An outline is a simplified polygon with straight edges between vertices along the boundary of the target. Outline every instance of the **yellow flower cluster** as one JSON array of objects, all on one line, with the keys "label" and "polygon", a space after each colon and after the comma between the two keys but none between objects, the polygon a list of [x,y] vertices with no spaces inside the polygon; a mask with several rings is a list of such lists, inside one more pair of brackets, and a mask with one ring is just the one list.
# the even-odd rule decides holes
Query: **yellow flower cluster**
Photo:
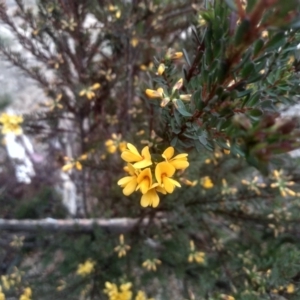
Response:
[{"label": "yellow flower cluster", "polygon": [[[157,207],[160,200],[157,192],[164,194],[173,192],[176,186],[181,187],[180,183],[172,178],[176,170],[185,170],[189,165],[187,158],[188,154],[185,153],[179,154],[174,157],[174,147],[168,147],[161,155],[165,161],[156,163],[154,167],[148,145],[144,147],[140,153],[134,145],[128,143],[127,148],[121,153],[121,158],[129,164],[123,169],[130,175],[120,179],[118,183],[123,189],[123,194],[127,196],[131,194],[135,191],[140,190],[142,194],[141,201],[141,206],[144,207],[150,206]],[[153,181],[155,177],[156,182]]]},{"label": "yellow flower cluster", "polygon": [[5,295],[2,291],[2,287],[0,285],[0,300],[5,300],[6,299]]},{"label": "yellow flower cluster", "polygon": [[122,141],[122,137],[121,134],[117,134],[113,133],[111,136],[111,139],[106,140],[105,144],[107,152],[111,153],[111,154],[115,153],[118,148],[120,152],[124,151],[126,148],[126,142]]},{"label": "yellow flower cluster", "polygon": [[[121,284],[120,288],[115,284],[106,281],[105,286],[104,293],[108,295],[109,299],[110,300],[132,300],[133,293],[131,292],[132,284],[131,283],[127,283]],[[138,291],[136,297],[133,299],[138,300],[154,300],[153,298],[149,299],[147,297],[144,291]]]},{"label": "yellow flower cluster", "polygon": [[16,135],[19,135],[23,133],[22,129],[20,125],[23,121],[23,119],[21,116],[13,115],[5,113],[2,113],[0,117],[0,123],[2,123],[2,131],[1,129],[2,134],[13,133]]},{"label": "yellow flower cluster", "polygon": [[130,246],[125,244],[124,240],[124,236],[122,233],[119,237],[120,244],[114,248],[114,251],[119,253],[118,254],[119,258],[123,256],[126,256],[126,252],[130,250],[131,248]]},{"label": "yellow flower cluster", "polygon": [[[153,99],[158,98],[156,99],[161,99],[161,103],[160,105],[161,107],[165,107],[168,103],[173,103],[176,108],[177,108],[177,97],[175,94],[175,92],[181,89],[183,85],[183,78],[180,78],[175,84],[172,89],[171,94],[170,94],[162,88],[160,86],[157,90],[147,89],[146,89],[145,93],[148,97]],[[190,101],[191,97],[191,94],[182,94],[178,96],[180,97],[179,98],[184,101]],[[158,75],[163,74],[163,73],[165,69],[161,65],[163,64],[161,64],[158,69]]]},{"label": "yellow flower cluster", "polygon": [[194,242],[192,239],[190,242],[190,253],[188,258],[188,262],[191,263],[195,261],[196,263],[203,264],[205,261],[205,254],[204,252],[196,251],[195,248]]},{"label": "yellow flower cluster", "polygon": [[91,86],[80,91],[79,96],[85,96],[89,99],[88,100],[94,99],[93,98],[96,96],[95,91],[99,89],[102,86],[98,83],[96,83]]},{"label": "yellow flower cluster", "polygon": [[142,263],[142,266],[149,271],[155,271],[157,270],[157,266],[161,264],[161,261],[158,259],[148,259]]},{"label": "yellow flower cluster", "polygon": [[77,275],[84,276],[91,274],[94,270],[95,262],[90,259],[87,259],[83,264],[79,264],[79,265],[76,272]]},{"label": "yellow flower cluster", "polygon": [[31,299],[32,295],[32,291],[30,287],[26,287],[28,288],[25,288],[23,292],[20,296],[19,300],[31,300],[32,298]]},{"label": "yellow flower cluster", "polygon": [[64,157],[64,158],[67,163],[62,167],[62,171],[66,172],[74,168],[75,168],[79,171],[83,170],[82,169],[82,165],[81,161],[82,161],[86,160],[88,156],[87,154],[84,154],[82,155],[76,159],[73,159],[68,157]]}]

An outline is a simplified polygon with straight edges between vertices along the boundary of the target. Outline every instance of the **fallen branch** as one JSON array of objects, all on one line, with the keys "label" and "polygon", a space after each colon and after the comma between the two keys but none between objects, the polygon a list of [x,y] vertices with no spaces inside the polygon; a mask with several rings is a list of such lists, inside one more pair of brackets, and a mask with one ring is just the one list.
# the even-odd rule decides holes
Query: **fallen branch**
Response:
[{"label": "fallen branch", "polygon": [[104,219],[61,219],[45,218],[47,219],[34,220],[0,219],[0,230],[5,230],[17,232],[18,231],[34,232],[40,230],[44,230],[54,232],[78,232],[85,233],[92,232],[96,228],[101,228],[107,230],[111,232],[119,233],[131,231],[136,225],[144,227],[152,223],[157,225],[167,220],[157,218],[151,219],[147,218],[141,219],[126,218]]}]

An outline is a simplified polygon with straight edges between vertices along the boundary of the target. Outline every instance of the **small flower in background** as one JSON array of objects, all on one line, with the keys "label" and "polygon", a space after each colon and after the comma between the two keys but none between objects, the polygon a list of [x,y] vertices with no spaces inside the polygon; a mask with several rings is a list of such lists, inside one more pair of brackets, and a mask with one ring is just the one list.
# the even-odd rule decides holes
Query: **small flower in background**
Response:
[{"label": "small flower in background", "polygon": [[229,194],[233,195],[237,193],[237,188],[233,187],[229,187],[227,183],[226,179],[222,179],[222,189],[221,194],[224,195],[229,195]]},{"label": "small flower in background", "polygon": [[2,134],[14,133],[16,135],[20,135],[24,132],[23,131],[21,127],[20,124],[23,123],[23,119],[21,116],[13,115],[5,113],[2,113],[0,117],[0,123],[2,123],[2,131],[1,129]]},{"label": "small flower in background", "polygon": [[161,262],[159,259],[148,259],[142,263],[142,266],[149,271],[156,271],[158,266],[162,263]]},{"label": "small flower in background", "polygon": [[266,186],[266,184],[264,183],[259,183],[258,180],[259,179],[256,175],[252,181],[248,181],[244,179],[241,180],[241,183],[248,186],[248,189],[254,191],[257,195],[261,195],[261,192],[259,188],[265,188]]},{"label": "small flower in background", "polygon": [[91,274],[94,270],[95,264],[95,262],[90,259],[87,259],[83,264],[79,264],[79,265],[76,272],[77,275],[84,276]]},{"label": "small flower in background", "polygon": [[165,64],[161,63],[160,63],[157,70],[157,75],[161,76],[164,72],[166,67]]},{"label": "small flower in background", "polygon": [[108,295],[109,299],[110,300],[131,300],[132,298],[132,294],[131,287],[132,289],[132,284],[130,283],[121,284],[120,288],[118,288],[116,284],[113,284],[109,282],[106,282],[105,285],[104,293]]},{"label": "small flower in background", "polygon": [[159,88],[156,90],[148,89],[147,88],[145,92],[148,97],[151,98],[158,98],[162,99],[164,96],[164,92],[163,88]]},{"label": "small flower in background", "polygon": [[48,64],[56,69],[57,69],[61,66],[60,65],[64,63],[64,60],[61,54],[58,54],[56,57],[48,61]]},{"label": "small flower in background", "polygon": [[125,244],[124,240],[124,236],[122,233],[119,237],[119,240],[120,244],[116,247],[114,249],[115,252],[118,252],[118,256],[119,258],[125,256],[126,256],[126,252],[130,250],[131,248],[130,246]]},{"label": "small flower in background", "polygon": [[235,300],[235,298],[234,297],[229,295],[222,294],[220,295],[222,300]]},{"label": "small flower in background", "polygon": [[182,94],[178,97],[182,100],[185,101],[190,101],[192,96],[191,94]]},{"label": "small flower in background", "polygon": [[62,98],[62,94],[58,94],[55,100],[54,101],[46,102],[45,104],[48,108],[49,106],[50,111],[51,111],[57,108],[60,109],[64,108],[63,107],[63,106],[60,102],[60,101]]},{"label": "small flower in background", "polygon": [[4,293],[3,293],[1,285],[0,286],[0,300],[5,300],[6,298]]},{"label": "small flower in background", "polygon": [[102,75],[105,76],[105,79],[110,82],[111,81],[115,79],[116,78],[116,74],[114,73],[113,72],[111,68],[106,71],[102,70],[100,70],[99,73],[100,74]]},{"label": "small flower in background", "polygon": [[181,88],[183,85],[183,78],[180,78],[175,84],[172,89],[172,94],[177,90],[181,89]]},{"label": "small flower in background", "polygon": [[93,84],[91,87],[89,87],[84,89],[80,91],[79,96],[86,96],[89,100],[93,99],[96,95],[94,91],[99,89],[102,86],[98,83]]},{"label": "small flower in background", "polygon": [[83,170],[82,169],[82,166],[81,161],[82,161],[86,160],[88,156],[87,154],[84,154],[82,155],[76,159],[73,159],[68,157],[64,157],[65,161],[67,161],[67,163],[62,167],[62,171],[66,172],[75,168],[79,171]]},{"label": "small flower in background", "polygon": [[110,4],[108,8],[109,11],[115,13],[115,16],[118,20],[121,16],[121,11],[118,7],[111,4]]},{"label": "small flower in background", "polygon": [[11,246],[15,248],[22,248],[23,246],[23,242],[25,238],[24,236],[19,236],[15,235],[14,234],[13,239],[10,243],[10,247]]},{"label": "small flower in background", "polygon": [[204,252],[196,251],[195,248],[194,241],[192,240],[190,240],[190,253],[188,257],[188,262],[191,263],[195,261],[196,263],[203,264],[205,261],[205,254]]},{"label": "small flower in background", "polygon": [[287,197],[287,195],[291,196],[293,197],[297,195],[297,193],[287,187],[290,186],[294,185],[294,183],[293,181],[289,181],[290,179],[290,177],[286,176],[283,175],[283,171],[281,170],[279,171],[275,170],[274,169],[272,178],[276,180],[277,181],[271,184],[271,188],[278,188],[282,197]]},{"label": "small flower in background", "polygon": [[139,43],[139,39],[136,37],[132,37],[130,41],[131,46],[135,48]]},{"label": "small flower in background", "polygon": [[61,21],[62,30],[63,29],[67,29],[67,27],[70,31],[74,31],[78,24],[75,22],[74,18],[70,18],[68,21],[64,20]]},{"label": "small flower in background", "polygon": [[203,188],[208,189],[210,189],[214,187],[214,185],[210,177],[208,176],[204,176],[206,177],[202,177],[200,180],[200,184]]},{"label": "small flower in background", "polygon": [[151,71],[152,70],[154,65],[153,62],[151,62],[147,65],[144,64],[140,65],[140,69],[143,71]]},{"label": "small flower in background", "polygon": [[31,300],[32,295],[32,291],[30,287],[26,287],[28,288],[25,288],[19,299],[20,300]]},{"label": "small flower in background", "polygon": [[185,178],[181,177],[179,180],[184,184],[188,186],[189,186],[193,187],[197,185],[198,181],[197,180],[191,181]]},{"label": "small flower in background", "polygon": [[152,298],[147,298],[147,297],[144,291],[139,290],[135,298],[135,300],[155,300]]},{"label": "small flower in background", "polygon": [[183,52],[176,52],[172,49],[168,49],[168,50],[165,56],[165,59],[176,60],[181,59],[183,56]]},{"label": "small flower in background", "polygon": [[121,134],[117,134],[113,133],[111,136],[111,139],[106,140],[105,144],[107,152],[111,153],[111,154],[115,153],[118,148],[120,152],[124,152],[122,151],[126,150],[126,142],[122,141],[122,136]]},{"label": "small flower in background", "polygon": [[63,280],[59,280],[59,284],[56,289],[57,291],[61,291],[65,289],[67,285],[66,281]]},{"label": "small flower in background", "polygon": [[292,294],[295,293],[295,285],[291,283],[286,287],[286,291],[288,294]]},{"label": "small flower in background", "polygon": [[118,124],[119,121],[116,115],[108,115],[108,113],[105,117],[108,124],[113,125]]}]

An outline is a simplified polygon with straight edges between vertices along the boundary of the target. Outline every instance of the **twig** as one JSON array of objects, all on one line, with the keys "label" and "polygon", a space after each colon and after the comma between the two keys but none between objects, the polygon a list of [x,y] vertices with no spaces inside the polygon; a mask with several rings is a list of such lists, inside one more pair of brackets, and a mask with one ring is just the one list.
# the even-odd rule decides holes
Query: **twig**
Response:
[{"label": "twig", "polygon": [[156,219],[145,218],[141,220],[137,218],[125,218],[103,219],[61,219],[45,218],[47,219],[34,220],[28,219],[24,220],[12,219],[0,219],[0,230],[5,230],[17,232],[19,231],[34,232],[41,230],[56,232],[88,233],[93,232],[96,227],[101,228],[111,232],[116,233],[128,232],[134,229],[137,223],[141,226],[144,227],[148,226],[150,223],[158,225],[167,221],[165,219],[161,219],[155,218]]}]

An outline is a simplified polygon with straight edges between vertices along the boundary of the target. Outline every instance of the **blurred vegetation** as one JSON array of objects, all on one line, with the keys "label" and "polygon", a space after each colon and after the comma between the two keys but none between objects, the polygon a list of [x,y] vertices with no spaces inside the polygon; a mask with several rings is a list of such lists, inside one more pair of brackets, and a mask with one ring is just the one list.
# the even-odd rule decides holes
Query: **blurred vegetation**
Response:
[{"label": "blurred vegetation", "polygon": [[[0,56],[22,71],[46,92],[38,108],[25,114],[21,123],[2,118],[2,134],[4,128],[20,129],[39,145],[32,159],[36,175],[30,184],[22,184],[14,178],[14,164],[1,148],[0,199],[0,216],[4,219],[70,218],[62,203],[65,178],[76,187],[77,214],[73,217],[117,219],[122,217],[139,219],[136,226],[115,231],[96,227],[89,233],[47,233],[38,228],[34,234],[25,230],[13,235],[7,230],[0,239],[1,290],[0,299],[97,299],[121,300],[164,299],[250,300],[261,299],[299,299],[300,258],[299,238],[300,180],[299,158],[290,156],[289,152],[299,148],[299,122],[297,116],[291,117],[286,113],[299,101],[299,4],[298,0],[282,1],[247,0],[183,1],[145,1],[41,0],[33,7],[27,6],[20,0],[16,0],[16,9],[8,9],[0,3],[0,22],[11,30],[13,43],[6,38],[0,40]],[[141,207],[139,194],[124,195],[117,183],[125,174],[121,154],[129,148],[127,143],[136,146],[139,152],[149,146],[155,172],[164,150],[171,146],[175,148],[175,154],[188,154],[189,167],[179,169],[174,177],[182,186],[165,195],[160,195],[159,207]]]}]

